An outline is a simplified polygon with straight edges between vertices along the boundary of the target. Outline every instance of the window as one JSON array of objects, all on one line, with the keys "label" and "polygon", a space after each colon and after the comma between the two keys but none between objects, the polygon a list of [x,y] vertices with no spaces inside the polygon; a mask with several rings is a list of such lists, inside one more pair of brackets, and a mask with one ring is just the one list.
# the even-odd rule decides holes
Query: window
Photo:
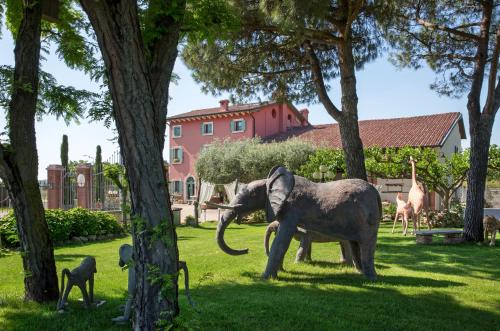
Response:
[{"label": "window", "polygon": [[172,137],[174,138],[178,138],[182,136],[182,126],[180,125],[176,125],[172,127]]},{"label": "window", "polygon": [[272,113],[272,118],[276,118],[276,111],[273,107],[272,111],[271,115]]},{"label": "window", "polygon": [[171,163],[173,164],[177,164],[182,163],[183,157],[183,151],[181,147],[175,147],[171,149]]},{"label": "window", "polygon": [[458,146],[454,146],[454,153],[456,153],[454,154],[459,153],[459,147]]},{"label": "window", "polygon": [[234,133],[244,132],[245,130],[246,124],[244,119],[238,119],[236,120],[232,120],[231,123],[231,132]]},{"label": "window", "polygon": [[201,134],[204,135],[213,135],[213,122],[205,122],[201,124]]},{"label": "window", "polygon": [[173,193],[182,193],[183,189],[183,184],[182,180],[176,180],[172,182],[172,188],[171,188]]}]

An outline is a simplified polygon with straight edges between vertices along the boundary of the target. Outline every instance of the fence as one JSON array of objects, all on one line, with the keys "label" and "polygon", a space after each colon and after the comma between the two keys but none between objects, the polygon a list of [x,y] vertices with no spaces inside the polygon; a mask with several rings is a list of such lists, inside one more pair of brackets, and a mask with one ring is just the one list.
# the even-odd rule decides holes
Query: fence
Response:
[{"label": "fence", "polygon": [[113,181],[105,177],[102,169],[95,169],[96,172],[91,174],[91,194],[92,196],[90,209],[106,210],[121,210],[122,200],[123,199],[121,190]]}]

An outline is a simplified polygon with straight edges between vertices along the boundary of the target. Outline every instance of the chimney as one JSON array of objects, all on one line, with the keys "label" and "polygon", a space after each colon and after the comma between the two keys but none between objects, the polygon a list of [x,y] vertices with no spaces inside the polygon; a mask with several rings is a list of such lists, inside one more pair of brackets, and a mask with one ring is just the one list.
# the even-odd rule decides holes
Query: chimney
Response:
[{"label": "chimney", "polygon": [[302,126],[306,126],[309,125],[308,118],[309,111],[306,107],[305,109],[303,109],[299,111],[302,116],[304,117],[304,121],[302,122]]},{"label": "chimney", "polygon": [[220,108],[225,111],[228,111],[229,100],[225,99],[219,101],[220,105]]}]

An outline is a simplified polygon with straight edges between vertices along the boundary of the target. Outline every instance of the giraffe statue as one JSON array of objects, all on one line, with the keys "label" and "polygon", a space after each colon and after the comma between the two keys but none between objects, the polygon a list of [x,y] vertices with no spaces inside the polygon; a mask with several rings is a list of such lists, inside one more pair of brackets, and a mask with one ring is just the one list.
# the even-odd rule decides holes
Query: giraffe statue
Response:
[{"label": "giraffe statue", "polygon": [[428,227],[431,231],[431,224],[429,216],[429,212],[428,199],[422,184],[418,183],[416,179],[416,166],[415,168],[416,161],[410,156],[410,162],[412,166],[412,185],[409,192],[408,197],[408,204],[413,208],[414,216],[417,221],[417,230],[420,230],[420,215],[425,211]]}]

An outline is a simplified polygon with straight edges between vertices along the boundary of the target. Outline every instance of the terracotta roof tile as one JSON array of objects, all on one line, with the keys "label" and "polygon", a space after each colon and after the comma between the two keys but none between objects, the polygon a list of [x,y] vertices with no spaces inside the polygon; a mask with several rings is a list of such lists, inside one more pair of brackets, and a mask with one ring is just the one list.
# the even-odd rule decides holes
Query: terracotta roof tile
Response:
[{"label": "terracotta roof tile", "polygon": [[263,106],[267,105],[269,103],[251,103],[253,104],[236,105],[232,105],[228,106],[228,110],[224,110],[222,107],[218,107],[202,109],[194,110],[184,113],[172,116],[167,118],[167,120],[179,119],[182,118],[195,117],[204,115],[208,115],[222,113],[230,112],[247,111],[260,109]]},{"label": "terracotta roof tile", "polygon": [[[422,147],[434,147],[441,146],[454,124],[458,122],[462,139],[466,139],[462,116],[457,112],[452,113],[448,113],[411,117],[396,118],[390,119],[366,120],[359,121],[359,128],[360,134],[364,147],[371,147],[375,146],[384,147],[401,147],[405,146]],[[268,141],[282,141],[292,137],[296,137],[313,142],[317,145],[332,148],[341,148],[341,140],[338,124],[326,124],[295,128],[287,132],[267,137],[263,140]]]}]

